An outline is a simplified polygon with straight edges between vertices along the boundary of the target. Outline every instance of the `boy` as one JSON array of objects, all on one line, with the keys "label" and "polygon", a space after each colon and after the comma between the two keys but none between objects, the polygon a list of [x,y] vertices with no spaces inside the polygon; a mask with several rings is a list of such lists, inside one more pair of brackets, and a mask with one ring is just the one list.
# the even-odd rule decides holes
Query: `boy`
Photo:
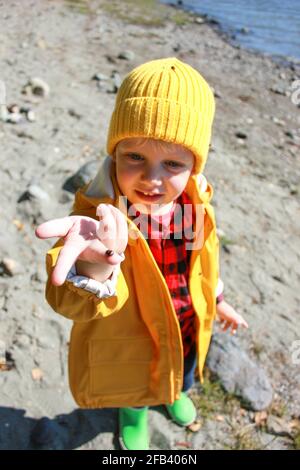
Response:
[{"label": "boy", "polygon": [[234,333],[239,325],[247,328],[247,324],[222,297],[223,283],[218,277],[218,261],[219,249],[213,209],[209,202],[212,196],[212,188],[202,174],[207,157],[215,106],[213,94],[203,77],[191,67],[175,58],[169,58],[147,62],[129,73],[120,87],[110,125],[107,144],[108,154],[96,177],[90,184],[77,192],[72,216],[43,223],[36,231],[39,238],[62,237],[47,255],[47,269],[49,277],[45,296],[55,311],[73,320],[69,356],[69,375],[71,391],[77,403],[84,408],[119,407],[120,443],[126,449],[149,449],[147,419],[148,406],[165,404],[172,419],[181,426],[187,426],[196,419],[196,410],[186,391],[191,387],[197,365],[201,381],[203,368],[211,337],[212,327],[216,313],[225,324],[223,330],[231,328]]}]

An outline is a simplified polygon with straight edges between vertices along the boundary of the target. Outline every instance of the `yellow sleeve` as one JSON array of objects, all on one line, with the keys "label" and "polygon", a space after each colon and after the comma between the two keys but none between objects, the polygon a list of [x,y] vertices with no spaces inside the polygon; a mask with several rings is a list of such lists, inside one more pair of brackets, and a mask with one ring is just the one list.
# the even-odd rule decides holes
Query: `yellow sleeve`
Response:
[{"label": "yellow sleeve", "polygon": [[120,310],[128,299],[129,293],[127,285],[121,270],[119,274],[116,287],[117,295],[103,299],[99,299],[96,295],[81,288],[74,286],[70,281],[65,281],[63,285],[59,286],[52,285],[51,277],[61,249],[63,245],[63,241],[59,240],[53,248],[49,250],[46,256],[46,266],[48,277],[46,288],[46,300],[54,311],[76,322],[86,322],[97,318],[106,317]]}]

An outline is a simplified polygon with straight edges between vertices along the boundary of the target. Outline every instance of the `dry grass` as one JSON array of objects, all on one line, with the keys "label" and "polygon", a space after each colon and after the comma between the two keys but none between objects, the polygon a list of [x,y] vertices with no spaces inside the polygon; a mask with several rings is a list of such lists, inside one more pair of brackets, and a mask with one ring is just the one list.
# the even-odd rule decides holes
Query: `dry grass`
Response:
[{"label": "dry grass", "polygon": [[146,26],[151,26],[160,27],[164,26],[167,21],[171,21],[176,25],[181,26],[190,22],[193,21],[193,15],[187,12],[169,7],[169,6],[161,4],[156,0],[77,0],[65,0],[65,2],[69,8],[79,13],[86,14],[94,14],[98,11],[102,10],[115,18],[128,23]]}]

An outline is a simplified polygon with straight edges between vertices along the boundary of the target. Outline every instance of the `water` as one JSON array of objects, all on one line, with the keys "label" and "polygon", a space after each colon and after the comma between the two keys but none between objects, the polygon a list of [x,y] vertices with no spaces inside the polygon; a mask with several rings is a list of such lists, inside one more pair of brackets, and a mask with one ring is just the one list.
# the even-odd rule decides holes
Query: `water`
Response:
[{"label": "water", "polygon": [[[183,0],[183,8],[187,9],[200,14],[205,14],[219,21],[222,28],[231,35],[234,34],[236,42],[245,47],[276,56],[285,56],[300,59],[300,0],[240,0],[236,1],[228,0]],[[170,3],[177,4],[177,1],[162,0],[163,3]],[[241,28],[245,28],[244,33]]]}]

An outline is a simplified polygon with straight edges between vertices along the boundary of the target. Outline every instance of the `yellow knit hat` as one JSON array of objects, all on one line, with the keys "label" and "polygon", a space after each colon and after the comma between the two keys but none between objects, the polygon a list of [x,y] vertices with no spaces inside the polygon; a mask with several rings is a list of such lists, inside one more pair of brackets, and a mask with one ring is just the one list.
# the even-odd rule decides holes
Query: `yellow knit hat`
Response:
[{"label": "yellow knit hat", "polygon": [[202,173],[207,157],[211,135],[211,131],[215,108],[214,94],[204,78],[192,67],[176,58],[166,58],[148,62],[135,68],[127,75],[118,91],[114,110],[111,119],[107,142],[108,155],[112,155],[118,142],[126,138],[135,137],[152,138],[183,145],[193,152],[195,159],[194,170]]}]

